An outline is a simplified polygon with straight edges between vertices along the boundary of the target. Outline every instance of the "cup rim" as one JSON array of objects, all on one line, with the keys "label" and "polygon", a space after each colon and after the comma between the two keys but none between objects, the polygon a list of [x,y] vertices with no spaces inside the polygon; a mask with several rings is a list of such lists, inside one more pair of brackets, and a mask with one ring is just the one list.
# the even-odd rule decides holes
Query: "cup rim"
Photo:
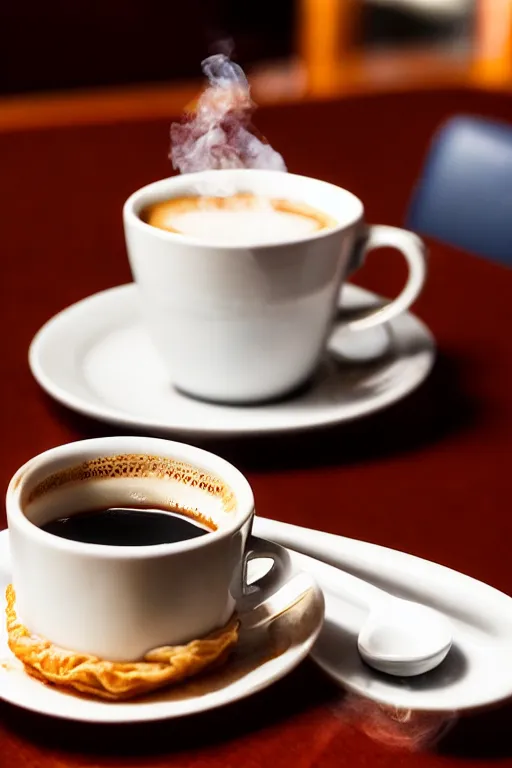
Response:
[{"label": "cup rim", "polygon": [[[215,542],[233,535],[254,515],[254,499],[251,487],[244,475],[232,464],[216,454],[188,444],[159,438],[130,436],[112,436],[75,441],[51,448],[31,458],[15,472],[9,483],[6,494],[6,504],[8,528],[16,527],[19,532],[41,546],[85,557],[108,559],[152,559],[207,547]],[[55,536],[43,530],[29,520],[23,512],[19,503],[21,492],[32,472],[46,463],[68,456],[79,464],[81,460],[117,454],[136,453],[164,456],[186,462],[213,472],[233,490],[237,503],[237,515],[225,527],[209,532],[208,536],[191,539],[180,542],[138,546],[120,546],[80,542]],[[84,455],[87,449],[96,449]]]},{"label": "cup rim", "polygon": [[[232,250],[248,249],[255,251],[301,244],[323,239],[348,229],[364,218],[364,204],[355,194],[344,188],[321,179],[277,170],[251,169],[237,169],[207,170],[184,174],[177,174],[149,183],[138,189],[130,195],[123,205],[123,219],[126,226],[134,227],[142,232],[151,233],[152,236],[169,243],[178,243],[213,250]],[[213,243],[180,233],[170,232],[148,224],[139,217],[137,210],[143,207],[144,200],[160,189],[166,188],[184,179],[193,178],[214,178],[221,174],[225,177],[266,176],[280,177],[284,175],[298,180],[302,183],[313,183],[330,190],[334,193],[341,193],[350,197],[358,209],[358,215],[346,222],[340,222],[338,225],[307,234],[292,241],[280,240],[262,243],[247,244],[239,243]]]}]

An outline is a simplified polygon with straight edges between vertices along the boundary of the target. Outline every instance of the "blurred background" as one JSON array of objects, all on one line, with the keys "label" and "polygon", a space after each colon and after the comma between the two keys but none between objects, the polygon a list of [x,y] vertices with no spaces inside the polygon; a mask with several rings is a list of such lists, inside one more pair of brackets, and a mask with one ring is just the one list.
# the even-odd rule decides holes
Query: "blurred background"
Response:
[{"label": "blurred background", "polygon": [[155,0],[73,0],[26,0],[19,4],[5,2],[0,4],[0,93],[5,97],[153,84],[171,87],[200,78],[200,60],[218,49],[218,41],[230,38],[235,42],[234,57],[253,74],[259,88],[268,100],[337,95],[345,91],[481,81],[506,86],[512,82],[512,0],[189,0],[180,4]]}]

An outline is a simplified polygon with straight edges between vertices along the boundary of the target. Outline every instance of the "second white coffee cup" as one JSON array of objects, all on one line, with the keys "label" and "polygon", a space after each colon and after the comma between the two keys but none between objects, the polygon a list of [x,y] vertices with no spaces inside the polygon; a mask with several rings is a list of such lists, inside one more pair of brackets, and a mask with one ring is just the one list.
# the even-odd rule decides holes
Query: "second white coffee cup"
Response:
[{"label": "second white coffee cup", "polygon": [[[136,191],[124,205],[124,223],[129,261],[138,288],[142,317],[176,387],[194,396],[213,401],[244,404],[276,398],[296,389],[312,375],[323,353],[336,317],[341,284],[371,250],[384,246],[395,247],[405,256],[409,271],[407,284],[396,299],[346,322],[348,331],[357,332],[385,323],[409,308],[422,290],[426,273],[425,247],[415,234],[389,226],[365,226],[363,203],[349,191],[319,180],[282,172],[244,169],[201,172],[164,179]],[[336,225],[288,242],[221,245],[153,227],[142,220],[139,213],[150,204],[171,198],[197,195],[199,190],[208,190],[208,188],[230,190],[230,194],[247,193],[269,198],[281,198],[309,205],[335,219]]]}]

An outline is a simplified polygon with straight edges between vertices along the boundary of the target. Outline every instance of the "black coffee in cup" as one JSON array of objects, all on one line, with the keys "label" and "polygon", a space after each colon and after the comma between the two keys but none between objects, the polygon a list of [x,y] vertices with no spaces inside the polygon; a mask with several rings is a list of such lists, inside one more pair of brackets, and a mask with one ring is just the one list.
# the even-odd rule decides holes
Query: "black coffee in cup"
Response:
[{"label": "black coffee in cup", "polygon": [[202,536],[214,530],[213,524],[208,525],[205,519],[195,518],[192,513],[185,515],[176,510],[149,508],[111,507],[78,512],[68,517],[61,517],[41,525],[42,530],[59,537],[84,543],[115,546],[143,546],[176,543]]}]

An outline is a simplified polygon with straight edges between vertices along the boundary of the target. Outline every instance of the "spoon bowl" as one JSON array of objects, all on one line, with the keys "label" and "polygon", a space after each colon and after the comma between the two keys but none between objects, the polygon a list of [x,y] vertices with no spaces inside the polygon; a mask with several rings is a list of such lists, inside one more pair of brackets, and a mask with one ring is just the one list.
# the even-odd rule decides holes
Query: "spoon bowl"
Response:
[{"label": "spoon bowl", "polygon": [[364,661],[378,671],[397,676],[413,676],[425,673],[435,668],[445,659],[452,645],[452,635],[450,625],[443,615],[429,607],[413,602],[390,596],[390,600],[385,600],[370,611],[367,618],[358,635],[358,650]]}]

